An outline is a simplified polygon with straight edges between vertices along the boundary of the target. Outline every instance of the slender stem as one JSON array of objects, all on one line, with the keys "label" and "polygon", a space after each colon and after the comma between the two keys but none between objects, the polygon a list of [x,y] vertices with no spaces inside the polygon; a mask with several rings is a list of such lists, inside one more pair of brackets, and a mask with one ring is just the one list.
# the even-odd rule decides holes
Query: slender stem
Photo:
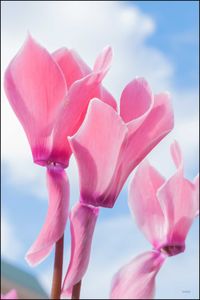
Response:
[{"label": "slender stem", "polygon": [[70,299],[78,299],[79,300],[80,298],[81,283],[81,281],[80,281],[75,285],[73,287],[72,294],[72,298]]},{"label": "slender stem", "polygon": [[52,284],[51,295],[51,299],[60,299],[61,292],[62,276],[63,258],[63,252],[64,238],[64,234],[56,243],[55,250],[54,267]]}]

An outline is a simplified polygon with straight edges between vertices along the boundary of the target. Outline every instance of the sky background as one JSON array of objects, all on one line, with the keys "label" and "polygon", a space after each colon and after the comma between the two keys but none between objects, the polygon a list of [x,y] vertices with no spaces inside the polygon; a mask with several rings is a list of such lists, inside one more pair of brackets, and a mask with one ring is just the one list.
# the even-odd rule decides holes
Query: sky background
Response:
[{"label": "sky background", "polygon": [[[199,49],[198,30],[198,1],[101,1],[97,2],[45,1],[2,1],[2,49],[1,53],[2,69],[2,77],[8,64],[24,42],[28,30],[34,38],[51,52],[63,46],[75,49],[91,67],[100,50],[108,44],[113,47],[114,55],[112,67],[104,81],[105,85],[118,100],[124,86],[136,76],[143,76],[148,80],[155,93],[166,90],[171,93],[175,116],[175,129],[148,155],[150,162],[168,178],[175,170],[169,152],[170,143],[176,138],[181,145],[184,157],[186,177],[192,180],[198,172],[198,124],[199,120],[198,111],[199,106],[198,93],[198,53]],[[23,130],[8,103],[2,87],[1,117],[2,151],[1,163],[2,179],[1,250],[2,257],[35,274],[49,293],[53,262],[53,254],[36,268],[30,268],[24,260],[24,255],[35,239],[43,223],[47,208],[47,193],[45,181],[45,169],[33,164],[30,149]],[[83,281],[82,298],[108,298],[111,279],[117,270],[136,255],[152,248],[137,228],[127,206],[127,187],[130,177],[113,209],[101,209],[95,232],[89,269]],[[160,271],[157,278],[156,299],[195,299],[199,297],[198,290],[198,220],[195,220],[187,239],[185,253],[168,259]],[[79,196],[78,175],[75,161],[72,156],[68,172],[71,188],[71,206],[77,201]],[[67,225],[65,247],[65,273],[69,256],[70,243],[68,226]]]}]

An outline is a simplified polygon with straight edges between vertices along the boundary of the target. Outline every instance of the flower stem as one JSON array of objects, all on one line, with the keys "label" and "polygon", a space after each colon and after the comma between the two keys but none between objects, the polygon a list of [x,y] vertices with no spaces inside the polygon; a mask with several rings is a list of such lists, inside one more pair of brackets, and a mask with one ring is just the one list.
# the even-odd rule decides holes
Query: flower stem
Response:
[{"label": "flower stem", "polygon": [[56,243],[55,250],[54,267],[52,284],[51,295],[51,299],[60,299],[61,292],[62,276],[63,258],[63,252],[64,238],[64,234]]},{"label": "flower stem", "polygon": [[75,285],[73,287],[72,294],[72,298],[70,299],[78,299],[79,300],[80,298],[81,283],[81,281],[80,281]]}]

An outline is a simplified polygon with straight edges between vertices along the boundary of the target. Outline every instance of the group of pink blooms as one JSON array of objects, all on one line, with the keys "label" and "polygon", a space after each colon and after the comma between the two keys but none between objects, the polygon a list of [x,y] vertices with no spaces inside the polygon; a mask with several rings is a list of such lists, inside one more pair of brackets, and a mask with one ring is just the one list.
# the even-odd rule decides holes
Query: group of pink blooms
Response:
[{"label": "group of pink blooms", "polygon": [[[118,112],[116,101],[108,91],[103,87],[102,82],[111,65],[112,51],[110,47],[105,48],[96,60],[91,70],[74,50],[62,48],[51,54],[29,36],[21,49],[8,66],[5,75],[5,88],[7,97],[26,133],[32,152],[33,159],[35,163],[46,167],[49,196],[49,206],[46,219],[40,234],[26,255],[26,260],[33,266],[39,263],[48,256],[56,242],[63,236],[68,216],[70,221],[71,237],[71,257],[62,288],[62,296],[70,296],[73,288],[83,277],[88,267],[93,234],[100,207],[112,208],[130,173],[140,164],[130,184],[128,200],[130,209],[138,226],[152,246],[151,250],[136,257],[118,271],[112,281],[109,299],[152,299],[154,295],[156,275],[167,257],[179,254],[184,251],[186,237],[194,219],[198,214],[198,196],[199,184],[198,175],[192,182],[185,178],[181,151],[176,141],[171,146],[171,154],[176,167],[175,173],[167,180],[143,158],[173,129],[173,112],[168,93],[153,94],[147,82],[142,78],[136,78],[125,87],[120,97],[120,112]],[[66,172],[72,152],[78,165],[80,184],[80,198],[69,214],[69,182]]]}]

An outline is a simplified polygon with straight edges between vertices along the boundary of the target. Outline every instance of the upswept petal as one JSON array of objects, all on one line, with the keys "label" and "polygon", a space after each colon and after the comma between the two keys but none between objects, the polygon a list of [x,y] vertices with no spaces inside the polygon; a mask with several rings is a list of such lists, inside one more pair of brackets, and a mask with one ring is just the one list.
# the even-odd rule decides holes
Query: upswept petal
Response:
[{"label": "upswept petal", "polygon": [[72,291],[73,286],[79,282],[83,277],[88,267],[91,249],[92,239],[99,210],[99,209],[91,206],[87,206],[78,202],[71,211],[70,216],[70,220],[71,240],[72,238],[71,245],[71,256],[69,266],[64,281],[62,291],[62,296],[70,296]]},{"label": "upswept petal", "polygon": [[153,106],[153,100],[154,100],[152,92],[147,82],[144,78],[136,78],[127,85],[124,89],[121,96],[120,103],[120,114],[123,119],[126,123],[128,123],[129,132],[131,133],[135,132],[140,125],[141,125],[148,114],[151,110]]},{"label": "upswept petal", "polygon": [[82,202],[96,206],[113,207],[113,195],[109,194],[110,199],[106,199],[107,195],[104,194],[110,183],[114,175],[122,145],[127,133],[127,128],[117,113],[109,106],[97,99],[93,99],[90,104],[84,121],[81,127],[73,137],[69,138],[72,149],[78,163],[80,183],[81,197]]},{"label": "upswept petal", "polygon": [[9,291],[7,294],[3,295],[1,295],[1,299],[11,299],[9,300],[14,299],[18,299],[16,290],[12,289],[14,290]]},{"label": "upswept petal", "polygon": [[86,76],[91,73],[91,69],[89,67],[76,52],[75,50],[71,49],[70,50],[66,48],[62,48],[55,51],[52,55],[52,56],[56,62],[57,62],[61,69],[64,75],[68,88],[76,81]]},{"label": "upswept petal", "polygon": [[183,168],[183,159],[180,147],[177,141],[176,140],[171,144],[170,149],[172,158],[177,169],[179,168]]},{"label": "upswept petal", "polygon": [[195,188],[193,183],[192,183],[183,176],[183,163],[180,149],[177,142],[174,142],[171,146],[171,151],[172,157],[177,167],[175,174],[168,179],[157,191],[157,196],[163,211],[166,220],[167,228],[167,233],[166,237],[168,245],[178,245],[183,248],[177,249],[177,251],[184,250],[185,239],[192,223],[196,212],[195,193]]},{"label": "upswept petal", "polygon": [[98,73],[99,75],[99,81],[102,81],[109,69],[111,65],[112,57],[113,56],[112,49],[110,46],[108,46],[103,49],[103,50],[98,56],[95,62],[93,70],[94,73]]},{"label": "upswept petal", "polygon": [[157,198],[157,189],[162,186],[165,180],[156,169],[151,166],[147,161],[143,161],[140,165],[137,171],[130,184],[129,189],[129,195],[128,200],[130,208],[134,216],[136,222],[141,231],[145,234],[146,237],[155,248],[157,247],[158,243],[160,243],[165,236],[165,221],[163,213]]},{"label": "upswept petal", "polygon": [[82,123],[85,117],[87,110],[89,104],[92,99],[96,97],[107,103],[116,109],[116,103],[114,99],[101,85],[99,79],[99,74],[105,70],[103,69],[98,71],[98,73],[92,73],[78,81],[74,82],[70,89],[66,100],[60,109],[60,112],[56,121],[53,134],[53,143],[54,147],[50,157],[52,161],[53,160],[61,162],[63,165],[67,166],[71,155],[71,149],[67,140],[67,136],[72,136],[78,130]]},{"label": "upswept petal", "polygon": [[69,184],[67,176],[64,170],[52,166],[47,169],[47,182],[49,193],[49,205],[46,220],[40,233],[37,239],[31,247],[26,255],[26,259],[30,265],[35,266],[47,257],[51,250],[53,246],[62,236],[64,232],[68,216],[69,196]]},{"label": "upswept petal", "polygon": [[60,69],[49,53],[29,36],[21,49],[11,62],[8,67],[5,74],[5,90],[9,101],[12,107],[24,128],[31,146],[34,161],[47,160],[49,151],[50,151],[49,138],[51,133],[54,121],[57,115],[58,109],[66,94],[66,85],[64,77]]},{"label": "upswept petal", "polygon": [[168,244],[173,244],[182,245],[184,249],[185,239],[192,223],[195,215],[194,186],[186,179],[184,179],[178,172],[168,180],[165,183],[158,191],[157,196],[159,200],[165,216],[167,227],[167,234],[166,238]]},{"label": "upswept petal", "polygon": [[[104,48],[102,52],[98,55],[94,65],[93,72],[95,74],[97,74],[98,80],[98,81],[102,81],[105,76],[110,68],[113,55],[112,48],[109,46],[108,46]],[[117,110],[117,104],[115,100],[111,94],[101,85],[100,84],[98,94],[96,94],[93,98],[95,97],[98,98],[104,102],[108,104],[116,110]],[[93,77],[97,80],[95,76]],[[98,75],[99,73],[99,77]]]},{"label": "upswept petal", "polygon": [[[52,54],[53,57],[59,65],[64,74],[67,85],[69,87],[76,81],[90,74],[93,71],[89,67],[73,49],[69,50],[65,48],[61,48]],[[96,59],[95,66],[93,73],[97,73],[102,72],[102,76],[105,76],[106,71],[109,69],[112,56],[112,50],[109,46],[103,49],[103,50]],[[97,97],[117,110],[117,105],[115,100],[111,94],[102,86],[99,88],[101,89],[99,97],[97,94],[96,97]]]},{"label": "upswept petal", "polygon": [[142,254],[133,259],[132,261],[120,269],[113,278],[112,283],[110,295],[110,299],[153,299],[155,290],[155,282],[156,276],[161,267],[165,260],[166,256],[158,252],[150,251]]},{"label": "upswept petal", "polygon": [[162,94],[156,95],[154,97],[154,105],[150,112],[145,119],[140,127],[133,134],[129,134],[127,139],[126,146],[123,153],[121,157],[121,162],[119,162],[119,167],[121,170],[121,176],[120,183],[118,183],[119,188],[123,185],[128,176],[132,171],[149,153],[153,149],[172,129],[174,124],[173,119],[173,112],[170,101],[169,96],[166,92]]}]

